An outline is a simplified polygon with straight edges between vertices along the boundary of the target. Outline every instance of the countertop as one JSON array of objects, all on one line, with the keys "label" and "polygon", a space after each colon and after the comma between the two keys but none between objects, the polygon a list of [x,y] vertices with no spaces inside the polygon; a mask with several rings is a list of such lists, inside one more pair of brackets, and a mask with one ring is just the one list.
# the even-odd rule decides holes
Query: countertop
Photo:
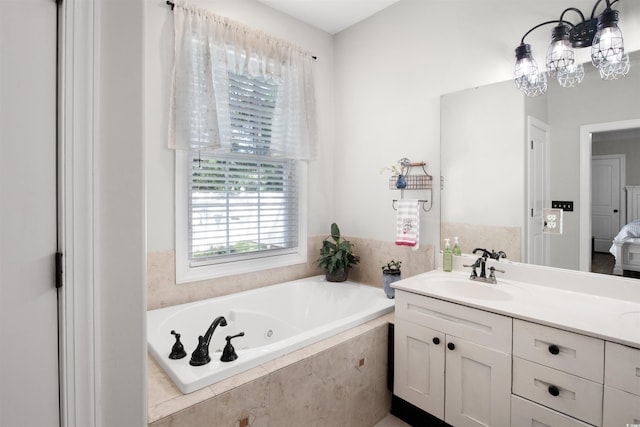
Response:
[{"label": "countertop", "polygon": [[615,277],[586,273],[566,271],[552,268],[545,271],[545,267],[532,266],[516,263],[487,263],[487,268],[491,265],[504,270],[504,274],[496,272],[498,284],[491,284],[469,280],[470,269],[463,268],[461,264],[473,262],[472,258],[457,260],[454,272],[435,270],[395,282],[394,288],[504,315],[566,330],[634,347],[640,347],[640,280]]}]

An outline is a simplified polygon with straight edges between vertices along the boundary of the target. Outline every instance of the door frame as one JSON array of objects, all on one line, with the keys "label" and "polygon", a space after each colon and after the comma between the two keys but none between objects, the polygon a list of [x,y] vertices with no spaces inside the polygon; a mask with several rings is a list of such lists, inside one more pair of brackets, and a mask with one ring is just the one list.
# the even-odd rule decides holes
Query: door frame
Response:
[{"label": "door frame", "polygon": [[58,221],[59,249],[63,254],[63,284],[59,291],[59,316],[60,424],[64,427],[100,426],[99,402],[101,398],[99,384],[99,343],[98,339],[99,321],[98,287],[93,262],[99,255],[94,244],[94,142],[97,134],[96,117],[99,95],[98,60],[94,54],[98,50],[99,42],[97,35],[98,13],[95,0],[67,0],[58,3],[58,136]]},{"label": "door frame", "polygon": [[635,128],[640,127],[640,119],[627,120],[585,125],[580,126],[580,178],[579,225],[579,270],[590,272],[591,260],[591,173],[592,145],[592,133]]}]

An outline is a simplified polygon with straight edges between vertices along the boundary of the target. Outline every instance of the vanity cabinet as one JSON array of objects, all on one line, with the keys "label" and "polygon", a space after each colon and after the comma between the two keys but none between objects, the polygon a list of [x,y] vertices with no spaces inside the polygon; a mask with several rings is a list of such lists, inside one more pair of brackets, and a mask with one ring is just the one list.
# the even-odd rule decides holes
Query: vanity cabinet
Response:
[{"label": "vanity cabinet", "polygon": [[508,426],[510,422],[510,408],[508,404],[511,394],[511,372],[512,318],[404,291],[396,290],[394,354],[395,361],[394,392],[397,396],[456,427],[475,426]]},{"label": "vanity cabinet", "polygon": [[[604,369],[604,341],[599,339],[537,324],[514,319],[513,368],[513,394],[595,426],[602,426],[603,373]],[[562,423],[549,425],[572,425],[568,419]],[[552,412],[540,410],[536,413]],[[532,421],[542,421],[532,417]]]},{"label": "vanity cabinet", "polygon": [[640,349],[628,347],[607,341],[605,353],[604,399],[603,420],[603,426],[610,426],[640,425]]}]

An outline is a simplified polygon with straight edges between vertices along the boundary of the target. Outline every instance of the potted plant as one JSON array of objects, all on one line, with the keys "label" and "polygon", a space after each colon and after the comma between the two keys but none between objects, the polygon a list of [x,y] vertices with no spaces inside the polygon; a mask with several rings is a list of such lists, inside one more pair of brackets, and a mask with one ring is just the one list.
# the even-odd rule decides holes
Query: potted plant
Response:
[{"label": "potted plant", "polygon": [[401,279],[401,261],[392,260],[384,266],[381,267],[383,272],[384,291],[388,298],[395,298],[395,289],[391,287],[392,283]]},{"label": "potted plant", "polygon": [[331,242],[328,237],[324,239],[323,244],[320,250],[320,256],[317,260],[318,265],[325,270],[327,281],[334,282],[344,282],[347,278],[351,267],[359,262],[359,258],[353,254],[353,245],[347,240],[342,239],[338,225],[332,222],[331,227]]}]

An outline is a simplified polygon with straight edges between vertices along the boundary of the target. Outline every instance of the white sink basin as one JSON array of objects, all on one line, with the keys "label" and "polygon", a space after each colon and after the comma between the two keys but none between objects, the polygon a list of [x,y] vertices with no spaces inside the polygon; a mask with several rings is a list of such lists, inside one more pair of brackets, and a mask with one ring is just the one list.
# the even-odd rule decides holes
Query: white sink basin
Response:
[{"label": "white sink basin", "polygon": [[455,297],[462,298],[485,300],[513,300],[513,295],[503,288],[506,285],[496,284],[489,284],[482,282],[467,279],[439,277],[431,281],[427,284],[429,289],[444,294],[448,294]]}]

